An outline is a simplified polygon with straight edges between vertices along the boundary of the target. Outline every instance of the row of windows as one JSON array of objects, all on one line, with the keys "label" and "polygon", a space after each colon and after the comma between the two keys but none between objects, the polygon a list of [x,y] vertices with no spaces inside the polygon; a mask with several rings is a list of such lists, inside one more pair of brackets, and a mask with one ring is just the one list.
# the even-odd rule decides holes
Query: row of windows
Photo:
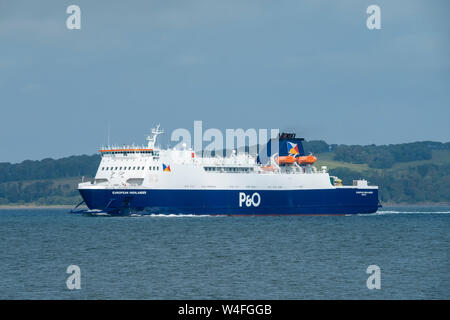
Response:
[{"label": "row of windows", "polygon": [[102,151],[103,154],[122,154],[126,156],[126,155],[131,154],[151,154],[157,156],[159,156],[159,152],[149,151]]},{"label": "row of windows", "polygon": [[[146,168],[143,166],[133,167],[129,166],[131,167],[102,167],[101,171],[116,170],[143,170]],[[157,166],[151,166],[150,165],[149,170],[154,171],[159,171],[159,167]]]},{"label": "row of windows", "polygon": [[253,171],[253,168],[237,167],[204,167],[205,171],[209,171],[224,172],[249,172]]}]

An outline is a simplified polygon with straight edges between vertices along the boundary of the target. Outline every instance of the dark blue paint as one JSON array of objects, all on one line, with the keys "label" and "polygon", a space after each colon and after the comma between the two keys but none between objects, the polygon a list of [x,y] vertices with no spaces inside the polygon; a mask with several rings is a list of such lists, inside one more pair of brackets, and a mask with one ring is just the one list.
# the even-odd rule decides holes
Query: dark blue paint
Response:
[{"label": "dark blue paint", "polygon": [[[305,190],[193,190],[125,189],[106,190],[98,189],[81,189],[80,192],[89,209],[98,209],[120,214],[127,214],[131,211],[141,211],[145,213],[170,214],[200,214],[223,215],[250,215],[321,214],[355,214],[376,212],[378,208],[378,189],[339,188],[337,189]],[[249,196],[256,192],[260,195],[261,199],[259,206],[246,206],[245,202],[239,207],[239,195],[240,191]],[[356,193],[357,192],[373,192],[364,196]],[[137,194],[144,191],[146,194]]]}]

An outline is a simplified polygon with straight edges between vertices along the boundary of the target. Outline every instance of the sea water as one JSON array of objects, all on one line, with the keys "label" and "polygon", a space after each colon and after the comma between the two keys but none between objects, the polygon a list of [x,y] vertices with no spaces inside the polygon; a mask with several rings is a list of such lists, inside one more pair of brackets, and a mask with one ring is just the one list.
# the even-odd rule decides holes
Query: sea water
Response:
[{"label": "sea water", "polygon": [[[93,217],[69,214],[67,209],[0,209],[0,299],[450,299],[450,207],[384,207],[377,214],[348,216],[283,216],[258,217],[173,216]],[[80,289],[69,290],[66,283],[71,274],[65,273],[70,265],[79,266]],[[371,274],[366,271],[371,264],[379,267],[380,289],[368,289],[367,281]]]}]

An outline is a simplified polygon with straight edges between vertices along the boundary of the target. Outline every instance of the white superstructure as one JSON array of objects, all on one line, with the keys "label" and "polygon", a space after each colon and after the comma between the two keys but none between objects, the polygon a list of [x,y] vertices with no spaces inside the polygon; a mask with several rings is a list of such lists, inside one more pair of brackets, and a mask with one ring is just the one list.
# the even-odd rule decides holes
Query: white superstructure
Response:
[{"label": "white superstructure", "polygon": [[256,158],[248,154],[233,154],[229,157],[200,157],[190,148],[161,150],[155,146],[156,137],[163,132],[157,127],[148,138],[148,146],[111,146],[101,149],[102,158],[97,172],[94,181],[79,184],[84,187],[89,185],[95,188],[136,188],[177,189],[313,189],[336,188],[330,181],[330,177],[324,166],[320,171],[314,165],[301,165],[279,166],[272,156],[270,163],[266,165],[257,164]]}]

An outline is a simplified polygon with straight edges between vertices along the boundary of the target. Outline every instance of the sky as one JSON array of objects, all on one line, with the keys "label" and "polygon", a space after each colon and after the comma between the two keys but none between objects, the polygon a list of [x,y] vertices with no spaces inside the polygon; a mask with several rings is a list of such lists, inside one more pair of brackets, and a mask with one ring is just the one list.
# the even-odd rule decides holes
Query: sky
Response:
[{"label": "sky", "polygon": [[[332,1],[199,0],[119,1],[44,1],[0,0],[0,162],[20,162],[27,159],[59,158],[79,154],[93,154],[109,140],[118,144],[145,143],[145,135],[159,122],[166,132],[161,140],[167,144],[172,131],[177,128],[192,130],[194,120],[202,120],[204,129],[249,128],[274,128],[294,132],[308,140],[322,139],[329,143],[346,144],[387,144],[429,140],[446,142],[450,140],[450,1],[382,1],[378,0]],[[81,30],[68,30],[66,8],[73,3],[81,8]],[[366,25],[368,5],[377,4],[381,10],[381,30],[369,30]]]}]

